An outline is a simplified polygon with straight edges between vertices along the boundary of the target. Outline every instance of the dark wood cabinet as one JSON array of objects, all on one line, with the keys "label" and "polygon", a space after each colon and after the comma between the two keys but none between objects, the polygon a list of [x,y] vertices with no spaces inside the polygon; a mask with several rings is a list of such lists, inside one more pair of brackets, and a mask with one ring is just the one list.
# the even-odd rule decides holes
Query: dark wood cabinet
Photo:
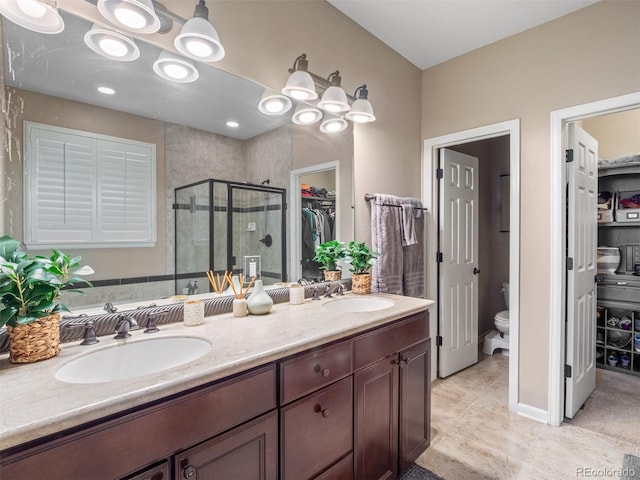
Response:
[{"label": "dark wood cabinet", "polygon": [[313,478],[352,451],[353,437],[352,427],[353,423],[353,399],[352,377],[350,376],[321,389],[286,406],[281,409],[281,479],[286,480],[300,480]]},{"label": "dark wood cabinet", "polygon": [[277,454],[278,444],[277,411],[273,411],[257,419],[235,428],[228,432],[187,450],[175,456],[174,461],[175,470],[173,478],[177,480],[209,480],[222,479],[245,480],[276,480],[278,476]]},{"label": "dark wood cabinet", "polygon": [[399,451],[400,471],[403,472],[429,447],[430,439],[430,341],[425,341],[400,353],[399,370]]},{"label": "dark wood cabinet", "polygon": [[354,469],[356,479],[368,480],[396,478],[398,474],[398,383],[399,375],[396,358],[388,357],[356,372],[354,376],[355,414],[354,458],[355,462]]},{"label": "dark wood cabinet", "polygon": [[167,480],[206,480],[210,479],[257,480],[311,480],[396,479],[428,447],[430,420],[430,346],[427,311],[423,311],[393,322],[206,385],[20,446],[0,452],[0,477],[14,480],[44,478],[51,480],[86,479]]},{"label": "dark wood cabinet", "polygon": [[354,339],[356,366],[362,367],[354,373],[355,430],[354,435],[354,477],[359,480],[394,479],[401,475],[430,444],[430,340],[428,336],[428,315],[424,313],[413,316],[405,320]]}]

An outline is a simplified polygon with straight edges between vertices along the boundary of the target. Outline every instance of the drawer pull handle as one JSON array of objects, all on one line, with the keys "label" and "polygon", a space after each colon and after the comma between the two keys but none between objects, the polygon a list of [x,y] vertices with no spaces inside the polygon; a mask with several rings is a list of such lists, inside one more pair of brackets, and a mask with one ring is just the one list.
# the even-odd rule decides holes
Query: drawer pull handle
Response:
[{"label": "drawer pull handle", "polygon": [[322,377],[326,378],[330,376],[330,370],[326,368],[325,368],[321,370],[321,373]]},{"label": "drawer pull handle", "polygon": [[323,417],[326,418],[330,416],[331,412],[331,410],[327,408],[321,411]]},{"label": "drawer pull handle", "polygon": [[187,465],[187,466],[183,468],[183,478],[188,479],[194,478],[196,474],[196,468],[192,465]]}]

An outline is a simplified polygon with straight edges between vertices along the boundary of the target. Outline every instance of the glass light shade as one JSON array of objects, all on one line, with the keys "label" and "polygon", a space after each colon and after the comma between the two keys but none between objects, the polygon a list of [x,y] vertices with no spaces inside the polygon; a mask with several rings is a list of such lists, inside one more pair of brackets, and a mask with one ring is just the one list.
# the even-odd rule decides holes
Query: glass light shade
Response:
[{"label": "glass light shade", "polygon": [[321,124],[320,129],[323,133],[337,133],[342,131],[346,129],[349,123],[343,118],[335,115],[327,114],[324,118]]},{"label": "glass light shade", "polygon": [[366,99],[357,99],[353,103],[349,112],[344,116],[348,119],[354,122],[359,123],[366,123],[375,121],[376,118],[373,112],[373,108],[370,102]]},{"label": "glass light shade", "polygon": [[259,111],[267,115],[279,115],[287,112],[291,108],[292,104],[291,100],[286,96],[265,88],[258,106]]},{"label": "glass light shade", "polygon": [[315,88],[315,84],[310,74],[305,71],[299,70],[292,73],[287,81],[286,86],[282,89],[282,93],[297,100],[313,100],[318,98]]},{"label": "glass light shade", "polygon": [[163,51],[153,65],[153,69],[155,73],[166,80],[181,83],[188,83],[196,81],[199,77],[199,73],[191,61],[165,51]]},{"label": "glass light shade", "polygon": [[318,122],[322,117],[322,112],[317,108],[311,105],[301,103],[296,106],[296,108],[292,117],[292,123],[299,125],[308,125]]},{"label": "glass light shade", "polygon": [[225,50],[220,42],[219,37],[214,27],[208,20],[198,17],[194,17],[187,21],[182,28],[180,34],[175,37],[174,44],[177,50],[182,54],[192,59],[204,62],[215,62],[221,60],[225,55]]},{"label": "glass light shade", "polygon": [[112,60],[127,61],[132,61],[137,59],[140,55],[140,50],[133,40],[118,32],[102,28],[96,25],[83,36],[85,43],[92,51]]},{"label": "glass light shade", "polygon": [[160,20],[156,14],[151,0],[98,0],[97,7],[102,16],[110,22],[115,25],[126,30],[138,33],[154,33],[158,31],[160,27]]},{"label": "glass light shade", "polygon": [[0,0],[0,13],[9,20],[22,27],[39,33],[50,34],[56,34],[64,31],[64,21],[56,9],[50,5],[43,3],[38,0]]},{"label": "glass light shade", "polygon": [[318,103],[318,107],[332,113],[340,113],[348,111],[350,107],[349,106],[346,94],[342,88],[338,86],[330,86],[324,93],[321,99]]}]

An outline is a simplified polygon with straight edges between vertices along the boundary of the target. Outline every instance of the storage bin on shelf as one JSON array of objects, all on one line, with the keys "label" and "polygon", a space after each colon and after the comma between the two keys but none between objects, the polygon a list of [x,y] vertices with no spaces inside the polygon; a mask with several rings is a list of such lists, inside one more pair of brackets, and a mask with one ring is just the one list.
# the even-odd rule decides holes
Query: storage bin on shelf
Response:
[{"label": "storage bin on shelf", "polygon": [[608,223],[614,221],[614,215],[615,195],[610,192],[606,191],[598,192],[597,219],[597,223]]},{"label": "storage bin on shelf", "polygon": [[615,221],[620,222],[640,222],[640,191],[636,190],[637,191],[621,191],[616,193],[616,198]]}]

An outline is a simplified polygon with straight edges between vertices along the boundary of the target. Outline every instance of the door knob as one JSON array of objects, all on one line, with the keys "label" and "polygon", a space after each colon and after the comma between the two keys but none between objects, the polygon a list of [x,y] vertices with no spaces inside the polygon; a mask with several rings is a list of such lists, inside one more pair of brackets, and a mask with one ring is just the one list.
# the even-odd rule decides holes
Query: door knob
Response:
[{"label": "door knob", "polygon": [[474,275],[476,275],[480,273],[480,270],[479,269],[474,267],[473,272]]}]

